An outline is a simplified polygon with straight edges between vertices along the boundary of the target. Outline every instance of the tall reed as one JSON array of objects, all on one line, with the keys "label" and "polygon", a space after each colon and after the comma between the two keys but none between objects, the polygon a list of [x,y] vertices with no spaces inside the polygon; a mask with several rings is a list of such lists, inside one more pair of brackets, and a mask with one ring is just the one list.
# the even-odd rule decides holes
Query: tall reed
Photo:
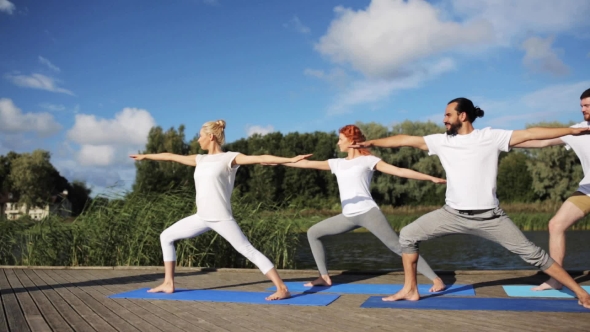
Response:
[{"label": "tall reed", "polygon": [[[119,266],[162,265],[162,256],[159,235],[164,229],[181,219],[195,213],[194,194],[180,192],[129,194],[123,197],[116,197],[106,202],[99,200],[72,222],[68,224],[58,217],[50,217],[38,222],[29,222],[25,219],[14,221],[4,220],[0,221],[0,264],[87,266]],[[233,205],[234,215],[240,226],[253,245],[275,263],[278,268],[295,268],[294,252],[298,244],[298,230],[291,215],[272,207],[241,203],[238,199]],[[177,265],[182,266],[223,267],[254,267],[215,232],[210,231],[192,239],[176,241]],[[269,210],[274,208],[274,213],[258,214],[261,209]]]}]

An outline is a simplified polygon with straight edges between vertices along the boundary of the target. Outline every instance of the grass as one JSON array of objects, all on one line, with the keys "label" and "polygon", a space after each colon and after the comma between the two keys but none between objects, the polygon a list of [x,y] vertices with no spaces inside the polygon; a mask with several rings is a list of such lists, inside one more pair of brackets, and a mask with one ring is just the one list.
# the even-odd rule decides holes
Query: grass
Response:
[{"label": "grass", "polygon": [[[511,203],[501,205],[504,210],[518,227],[524,231],[533,231],[548,230],[548,222],[555,214],[561,205],[561,203],[544,202],[542,203]],[[394,229],[398,232],[406,225],[412,222],[425,214],[440,208],[440,206],[410,206],[396,207],[386,206],[381,208],[386,217]],[[294,221],[303,232],[318,222],[342,212],[339,210],[303,210]],[[590,217],[589,215],[571,227],[572,230],[590,230]],[[366,231],[362,228],[355,231],[361,232]]]},{"label": "grass", "polygon": [[[162,264],[162,255],[159,234],[176,221],[195,213],[194,196],[190,193],[171,192],[160,194],[130,194],[93,205],[73,221],[52,217],[39,221],[22,218],[16,221],[0,220],[0,264],[9,265],[88,266],[141,266]],[[248,204],[236,198],[232,206],[235,217],[246,236],[257,249],[263,253],[279,268],[295,268],[295,255],[302,233],[317,222],[340,213],[336,208],[319,210],[272,206],[264,204]],[[195,238],[176,242],[177,266],[218,267],[254,267],[215,232],[207,232]],[[547,230],[548,221],[559,208],[559,204],[535,203],[531,204],[507,204],[502,206],[518,227],[523,230]],[[427,207],[407,206],[398,208],[386,207],[382,209],[393,228],[398,231],[424,214],[440,207],[436,206]],[[590,216],[573,226],[573,230],[590,230]]]},{"label": "grass", "polygon": [[[0,220],[0,264],[17,265],[82,266],[122,266],[162,265],[162,256],[159,235],[163,230],[178,220],[195,213],[194,195],[179,192],[160,194],[132,194],[116,199],[112,199],[105,204],[92,206],[72,222],[68,222],[56,217],[50,217],[36,223],[22,218],[16,221]],[[245,204],[238,201],[233,204],[234,215],[243,231],[254,246],[263,253],[279,268],[295,268],[294,254],[298,243],[300,232],[292,221],[293,217],[284,211],[268,214],[257,213],[262,209],[273,209],[268,206]],[[251,263],[245,259],[215,232],[207,232],[195,238],[176,242],[177,262],[178,266],[224,267],[254,267]]]}]

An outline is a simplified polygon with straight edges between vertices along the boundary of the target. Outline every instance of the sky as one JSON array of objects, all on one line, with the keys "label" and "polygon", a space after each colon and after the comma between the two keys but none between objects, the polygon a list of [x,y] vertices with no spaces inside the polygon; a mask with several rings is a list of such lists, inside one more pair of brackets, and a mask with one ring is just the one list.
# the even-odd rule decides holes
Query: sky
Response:
[{"label": "sky", "polygon": [[486,113],[474,126],[517,129],[542,121],[582,122],[578,96],[590,86],[590,1],[570,0],[355,0],[309,0],[287,1],[265,0],[192,0],[58,1],[0,0],[0,154],[44,149],[51,152],[53,165],[69,180],[84,180],[97,194],[115,188],[129,189],[135,178],[135,167],[128,155],[142,150],[153,125],[167,129],[185,124],[187,141],[193,138],[205,121],[226,119],[226,137],[229,142],[257,133],[332,131],[354,122],[376,122],[390,126],[405,120],[442,122],[446,102],[457,97],[468,97]]}]

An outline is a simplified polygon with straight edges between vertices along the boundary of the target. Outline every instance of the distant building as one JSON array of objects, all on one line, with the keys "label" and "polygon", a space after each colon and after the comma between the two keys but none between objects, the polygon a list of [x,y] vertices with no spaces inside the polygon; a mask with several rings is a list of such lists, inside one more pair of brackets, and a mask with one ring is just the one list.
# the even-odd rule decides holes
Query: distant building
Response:
[{"label": "distant building", "polygon": [[43,207],[33,207],[27,210],[27,204],[17,202],[13,198],[11,193],[4,197],[0,197],[1,213],[9,220],[16,220],[27,214],[34,220],[40,220],[46,217],[50,214],[54,214],[63,217],[67,217],[71,216],[72,205],[67,197],[68,193],[66,189],[62,193],[51,196],[50,202]]}]

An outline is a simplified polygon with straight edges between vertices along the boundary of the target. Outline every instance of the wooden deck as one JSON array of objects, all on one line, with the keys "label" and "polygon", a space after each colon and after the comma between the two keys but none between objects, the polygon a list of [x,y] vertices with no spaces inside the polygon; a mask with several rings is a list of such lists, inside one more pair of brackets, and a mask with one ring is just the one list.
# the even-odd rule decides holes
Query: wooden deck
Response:
[{"label": "wooden deck", "polygon": [[[1,292],[0,331],[238,331],[426,331],[430,330],[491,331],[590,331],[590,313],[539,313],[496,311],[451,311],[427,310],[361,309],[360,305],[367,299],[368,295],[344,295],[327,307],[280,306],[226,303],[108,299],[108,295],[129,290],[157,285],[161,281],[163,270],[155,268],[38,268],[0,267],[0,288]],[[217,271],[196,269],[182,269],[176,272],[178,287],[263,291],[271,285],[257,270],[222,269]],[[533,271],[458,271],[441,275],[446,283],[474,284],[478,297],[506,297],[501,284],[535,284],[545,278]],[[344,273],[334,277],[335,282],[390,283],[403,283],[403,274],[396,273],[354,274]],[[314,271],[279,271],[286,281],[303,281],[315,277]],[[583,284],[590,284],[590,276],[586,273],[575,273],[576,280]],[[426,279],[419,279],[420,283],[427,283]]]}]

